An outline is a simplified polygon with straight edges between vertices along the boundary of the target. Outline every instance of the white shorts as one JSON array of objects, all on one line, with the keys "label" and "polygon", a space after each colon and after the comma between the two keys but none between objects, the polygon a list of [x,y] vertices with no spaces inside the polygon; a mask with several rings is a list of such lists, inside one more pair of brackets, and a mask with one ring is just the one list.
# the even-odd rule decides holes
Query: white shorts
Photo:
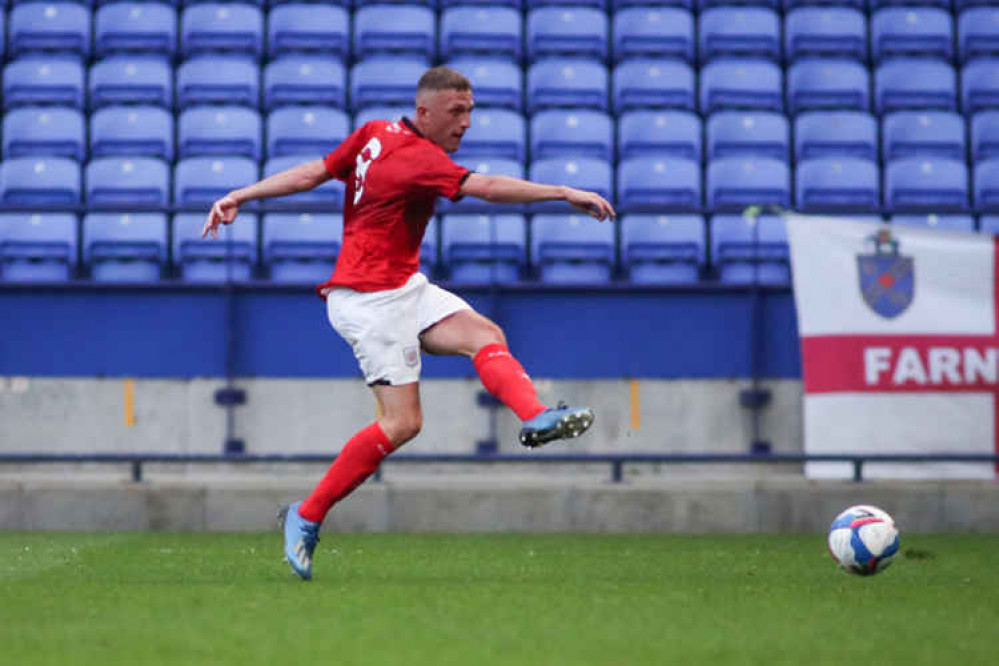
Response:
[{"label": "white shorts", "polygon": [[357,359],[366,382],[370,385],[382,384],[401,385],[418,381],[421,367],[420,334],[443,319],[461,310],[470,309],[469,304],[456,295],[430,283],[422,273],[415,273],[401,288],[372,292],[362,292],[347,288],[333,288],[326,297],[328,318],[334,329],[350,344]]}]

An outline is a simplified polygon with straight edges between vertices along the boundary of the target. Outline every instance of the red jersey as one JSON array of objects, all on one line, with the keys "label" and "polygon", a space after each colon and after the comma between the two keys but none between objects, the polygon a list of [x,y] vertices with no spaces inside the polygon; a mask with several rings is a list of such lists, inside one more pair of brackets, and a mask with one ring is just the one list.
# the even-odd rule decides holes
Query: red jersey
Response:
[{"label": "red jersey", "polygon": [[398,288],[419,270],[419,248],[439,195],[455,200],[462,184],[470,172],[452,161],[442,148],[424,137],[407,118],[397,122],[371,121],[356,130],[324,159],[325,167],[332,176],[346,183],[342,244],[332,277],[317,287],[317,292],[332,286],[341,286],[367,292]]}]

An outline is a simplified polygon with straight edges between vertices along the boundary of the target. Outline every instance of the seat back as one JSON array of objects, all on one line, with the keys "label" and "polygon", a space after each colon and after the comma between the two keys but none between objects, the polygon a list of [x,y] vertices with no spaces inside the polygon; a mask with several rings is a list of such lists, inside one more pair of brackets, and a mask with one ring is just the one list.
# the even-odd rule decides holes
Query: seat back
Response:
[{"label": "seat back", "polygon": [[532,9],[527,14],[526,33],[527,57],[532,62],[551,57],[580,58],[590,58],[604,62],[609,54],[607,35],[609,31],[608,19],[604,11],[587,7],[555,7],[549,6]]},{"label": "seat back", "polygon": [[255,110],[237,106],[190,107],[181,113],[178,122],[178,153],[180,158],[200,156],[241,156],[259,160],[262,153],[262,124],[260,116]]},{"label": "seat back", "polygon": [[686,62],[677,61],[642,59],[624,61],[613,70],[613,102],[616,113],[621,114],[631,110],[652,109],[650,108],[694,110],[696,106],[694,70]]},{"label": "seat back", "polygon": [[57,59],[35,56],[30,56],[18,59],[6,65],[3,71],[3,104],[5,109],[28,105],[50,105],[69,106],[79,109],[84,108],[84,71],[81,63],[68,59]]},{"label": "seat back", "polygon": [[210,204],[234,189],[259,180],[259,170],[255,161],[241,157],[193,157],[179,160],[176,164],[174,172],[174,202],[179,205],[200,204]]},{"label": "seat back", "polygon": [[690,12],[676,7],[631,7],[618,10],[613,16],[613,57],[615,62],[638,58],[657,59],[678,59],[693,63],[695,56],[694,21]]},{"label": "seat back", "polygon": [[231,56],[216,56],[209,58],[197,58],[183,63],[177,70],[176,84],[178,105],[181,109],[198,104],[232,104],[253,107],[258,107],[260,94],[259,72],[256,64],[250,59]]},{"label": "seat back", "polygon": [[110,106],[99,109],[91,116],[90,127],[90,149],[93,157],[129,156],[141,156],[154,157],[172,161],[174,156],[174,115],[161,107],[141,105],[139,106]]},{"label": "seat back", "polygon": [[534,64],[529,68],[527,76],[527,97],[529,111],[534,112],[548,108],[558,108],[571,107],[605,110],[609,109],[608,98],[608,74],[604,65],[590,61],[561,58],[551,58]]},{"label": "seat back", "polygon": [[789,169],[786,163],[772,158],[758,157],[730,157],[711,160],[708,165],[706,177],[707,186],[706,204],[709,209],[717,211],[740,210],[749,205],[777,205],[786,207],[790,205],[790,180]]},{"label": "seat back", "polygon": [[709,159],[728,156],[749,155],[763,156],[788,161],[790,156],[790,131],[787,119],[783,114],[768,112],[738,111],[724,111],[713,114],[708,120],[706,128],[707,140],[707,153]]},{"label": "seat back", "polygon": [[614,158],[614,144],[613,123],[609,115],[604,112],[584,109],[576,111],[570,110],[552,109],[535,113],[531,120],[531,154],[534,159],[543,159],[551,157],[570,156],[591,157],[608,161]]},{"label": "seat back", "polygon": [[206,3],[186,7],[182,12],[180,30],[181,52],[184,57],[216,53],[250,57],[256,60],[263,56],[263,15],[260,8],[244,3]]},{"label": "seat back", "polygon": [[885,208],[891,211],[924,211],[928,212],[963,211],[968,210],[969,176],[965,162],[951,159],[919,156],[894,160],[888,163],[885,170]]},{"label": "seat back", "polygon": [[35,155],[40,156],[44,155],[70,158],[79,161],[84,160],[86,144],[84,140],[85,132],[83,115],[77,109],[48,107],[26,107],[15,109],[3,115],[3,159]]},{"label": "seat back", "polygon": [[697,162],[683,158],[660,158],[647,156],[622,159],[617,168],[618,208],[625,213],[646,213],[672,211],[697,211],[702,207],[701,170]]},{"label": "seat back", "polygon": [[350,16],[345,8],[327,5],[307,4],[294,4],[274,7],[268,12],[267,33],[268,54],[273,58],[297,54],[322,54],[327,57],[343,61],[347,60],[350,52],[349,33]]},{"label": "seat back", "polygon": [[688,111],[666,110],[636,110],[624,113],[618,118],[617,129],[618,152],[621,159],[643,156],[679,157],[700,162],[702,154],[702,129],[700,117]]},{"label": "seat back", "polygon": [[81,167],[74,161],[67,158],[55,157],[22,157],[9,159],[0,163],[0,202],[11,204],[78,204],[81,198]]},{"label": "seat back", "polygon": [[869,76],[867,68],[858,62],[843,60],[807,60],[797,62],[788,69],[788,98],[789,110],[794,114],[810,110],[847,110],[866,111],[870,110]]},{"label": "seat back", "polygon": [[701,70],[700,85],[700,109],[703,114],[725,109],[750,109],[782,111],[784,96],[781,70],[775,63],[753,60],[743,60],[727,59],[710,62]]},{"label": "seat back", "polygon": [[839,6],[835,7],[806,7],[792,10],[785,17],[785,54],[789,62],[795,62],[803,58],[824,58],[856,60],[863,63],[867,61],[867,21],[862,11],[852,8]]},{"label": "seat back", "polygon": [[94,39],[95,52],[100,57],[122,53],[140,53],[171,57],[176,54],[178,23],[176,10],[161,3],[133,2],[117,2],[104,5],[97,9],[95,16]]},{"label": "seat back", "polygon": [[296,106],[276,109],[267,116],[266,128],[267,144],[267,156],[272,157],[309,154],[322,156],[331,151],[350,134],[350,122],[348,116],[343,111],[320,106]]},{"label": "seat back", "polygon": [[795,155],[797,160],[824,157],[854,157],[874,161],[878,160],[878,124],[873,116],[863,111],[810,111],[798,115],[795,119]]},{"label": "seat back", "polygon": [[160,159],[141,157],[106,157],[92,160],[86,167],[85,176],[85,189],[87,201],[94,204],[129,204],[164,205],[170,202],[169,169],[166,163]]},{"label": "seat back", "polygon": [[880,187],[880,175],[876,162],[856,157],[838,156],[807,159],[800,162],[795,173],[796,193],[796,204],[799,210],[817,212],[838,211],[871,212],[877,211],[881,204]]}]

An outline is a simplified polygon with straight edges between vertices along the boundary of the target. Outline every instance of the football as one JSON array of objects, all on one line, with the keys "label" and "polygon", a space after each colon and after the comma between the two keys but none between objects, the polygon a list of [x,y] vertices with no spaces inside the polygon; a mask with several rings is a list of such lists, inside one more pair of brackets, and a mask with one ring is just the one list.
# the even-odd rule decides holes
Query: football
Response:
[{"label": "football", "polygon": [[840,513],[831,524],[828,535],[828,547],[832,556],[841,567],[849,573],[866,576],[876,574],[888,567],[899,549],[899,535],[893,519],[888,513],[874,506],[858,505],[849,508]]}]

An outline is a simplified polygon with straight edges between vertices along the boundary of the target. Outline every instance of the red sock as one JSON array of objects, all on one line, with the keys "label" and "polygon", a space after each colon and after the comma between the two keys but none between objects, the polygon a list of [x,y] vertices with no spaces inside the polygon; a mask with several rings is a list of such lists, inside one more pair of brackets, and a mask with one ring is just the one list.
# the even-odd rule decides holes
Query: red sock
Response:
[{"label": "red sock", "polygon": [[305,519],[314,522],[321,522],[334,504],[348,495],[376,471],[381,461],[393,451],[393,446],[376,421],[355,434],[345,445],[313,492],[300,506],[299,513]]},{"label": "red sock", "polygon": [[480,349],[473,359],[473,364],[485,388],[494,396],[515,412],[522,421],[530,420],[546,409],[545,405],[538,400],[534,385],[522,366],[510,353],[508,348],[501,344],[491,344]]}]

